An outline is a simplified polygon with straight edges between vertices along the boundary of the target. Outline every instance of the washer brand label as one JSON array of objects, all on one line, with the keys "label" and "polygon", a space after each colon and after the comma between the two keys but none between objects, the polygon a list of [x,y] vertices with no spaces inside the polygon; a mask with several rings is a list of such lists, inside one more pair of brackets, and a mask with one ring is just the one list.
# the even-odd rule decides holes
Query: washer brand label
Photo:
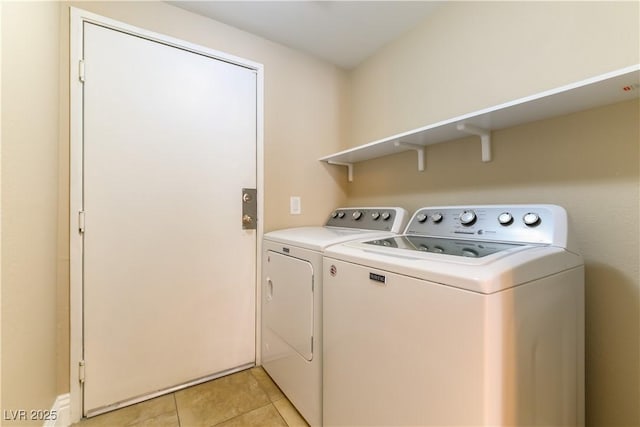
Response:
[{"label": "washer brand label", "polygon": [[384,275],[381,275],[374,273],[369,272],[369,278],[374,281],[382,283],[386,283],[386,279]]},{"label": "washer brand label", "polygon": [[290,253],[290,249],[286,247],[283,247],[282,249],[284,253],[288,253],[286,254]]},{"label": "washer brand label", "polygon": [[335,277],[337,273],[337,269],[335,265],[331,265],[330,268],[330,273],[332,277]]}]

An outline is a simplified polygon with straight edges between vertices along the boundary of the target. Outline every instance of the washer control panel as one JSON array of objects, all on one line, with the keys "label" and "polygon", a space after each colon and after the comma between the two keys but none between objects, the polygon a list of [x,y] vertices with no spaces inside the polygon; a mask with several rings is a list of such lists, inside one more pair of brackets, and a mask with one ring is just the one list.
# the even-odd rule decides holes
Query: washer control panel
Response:
[{"label": "washer control panel", "polygon": [[403,231],[404,224],[406,223],[407,213],[403,208],[393,207],[384,207],[380,208],[340,208],[333,211],[330,215],[325,225],[331,227],[339,227],[370,230],[389,231],[398,233]]},{"label": "washer control panel", "polygon": [[566,233],[566,213],[563,208],[553,205],[484,205],[476,206],[425,207],[418,210],[413,216],[405,232],[408,235],[416,235],[490,241],[517,242],[548,244],[553,244],[557,233]]}]

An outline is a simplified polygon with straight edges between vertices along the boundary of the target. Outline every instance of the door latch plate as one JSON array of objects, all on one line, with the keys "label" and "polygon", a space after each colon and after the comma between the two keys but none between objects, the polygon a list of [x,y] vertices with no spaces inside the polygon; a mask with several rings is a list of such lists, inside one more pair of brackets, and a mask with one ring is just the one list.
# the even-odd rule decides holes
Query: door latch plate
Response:
[{"label": "door latch plate", "polygon": [[257,190],[254,188],[243,188],[242,191],[242,229],[249,230],[257,228]]}]

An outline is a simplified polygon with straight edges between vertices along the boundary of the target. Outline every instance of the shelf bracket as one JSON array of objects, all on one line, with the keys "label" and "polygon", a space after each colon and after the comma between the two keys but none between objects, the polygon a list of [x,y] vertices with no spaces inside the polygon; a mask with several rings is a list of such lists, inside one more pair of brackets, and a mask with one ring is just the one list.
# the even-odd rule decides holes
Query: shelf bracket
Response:
[{"label": "shelf bracket", "polygon": [[353,180],[353,163],[341,162],[336,161],[328,160],[328,164],[342,166],[346,166],[348,170],[348,182],[352,182]]},{"label": "shelf bracket", "polygon": [[481,136],[482,160],[483,162],[487,162],[491,161],[491,133],[490,131],[476,126],[463,123],[459,123],[457,126],[457,130],[470,134]]},{"label": "shelf bracket", "polygon": [[413,144],[400,141],[395,141],[394,144],[395,147],[401,147],[414,150],[417,152],[418,160],[418,171],[424,171],[424,147],[420,145]]}]

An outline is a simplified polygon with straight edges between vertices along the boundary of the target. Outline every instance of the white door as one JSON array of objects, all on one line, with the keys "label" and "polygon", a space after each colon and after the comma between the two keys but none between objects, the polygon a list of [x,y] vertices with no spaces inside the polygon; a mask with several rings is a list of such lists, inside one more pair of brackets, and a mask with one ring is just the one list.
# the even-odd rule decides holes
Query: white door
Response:
[{"label": "white door", "polygon": [[255,362],[255,297],[256,231],[241,228],[241,188],[256,186],[256,71],[90,23],[84,23],[84,134],[83,195],[85,218],[84,249],[84,415],[100,412],[109,406]]}]

